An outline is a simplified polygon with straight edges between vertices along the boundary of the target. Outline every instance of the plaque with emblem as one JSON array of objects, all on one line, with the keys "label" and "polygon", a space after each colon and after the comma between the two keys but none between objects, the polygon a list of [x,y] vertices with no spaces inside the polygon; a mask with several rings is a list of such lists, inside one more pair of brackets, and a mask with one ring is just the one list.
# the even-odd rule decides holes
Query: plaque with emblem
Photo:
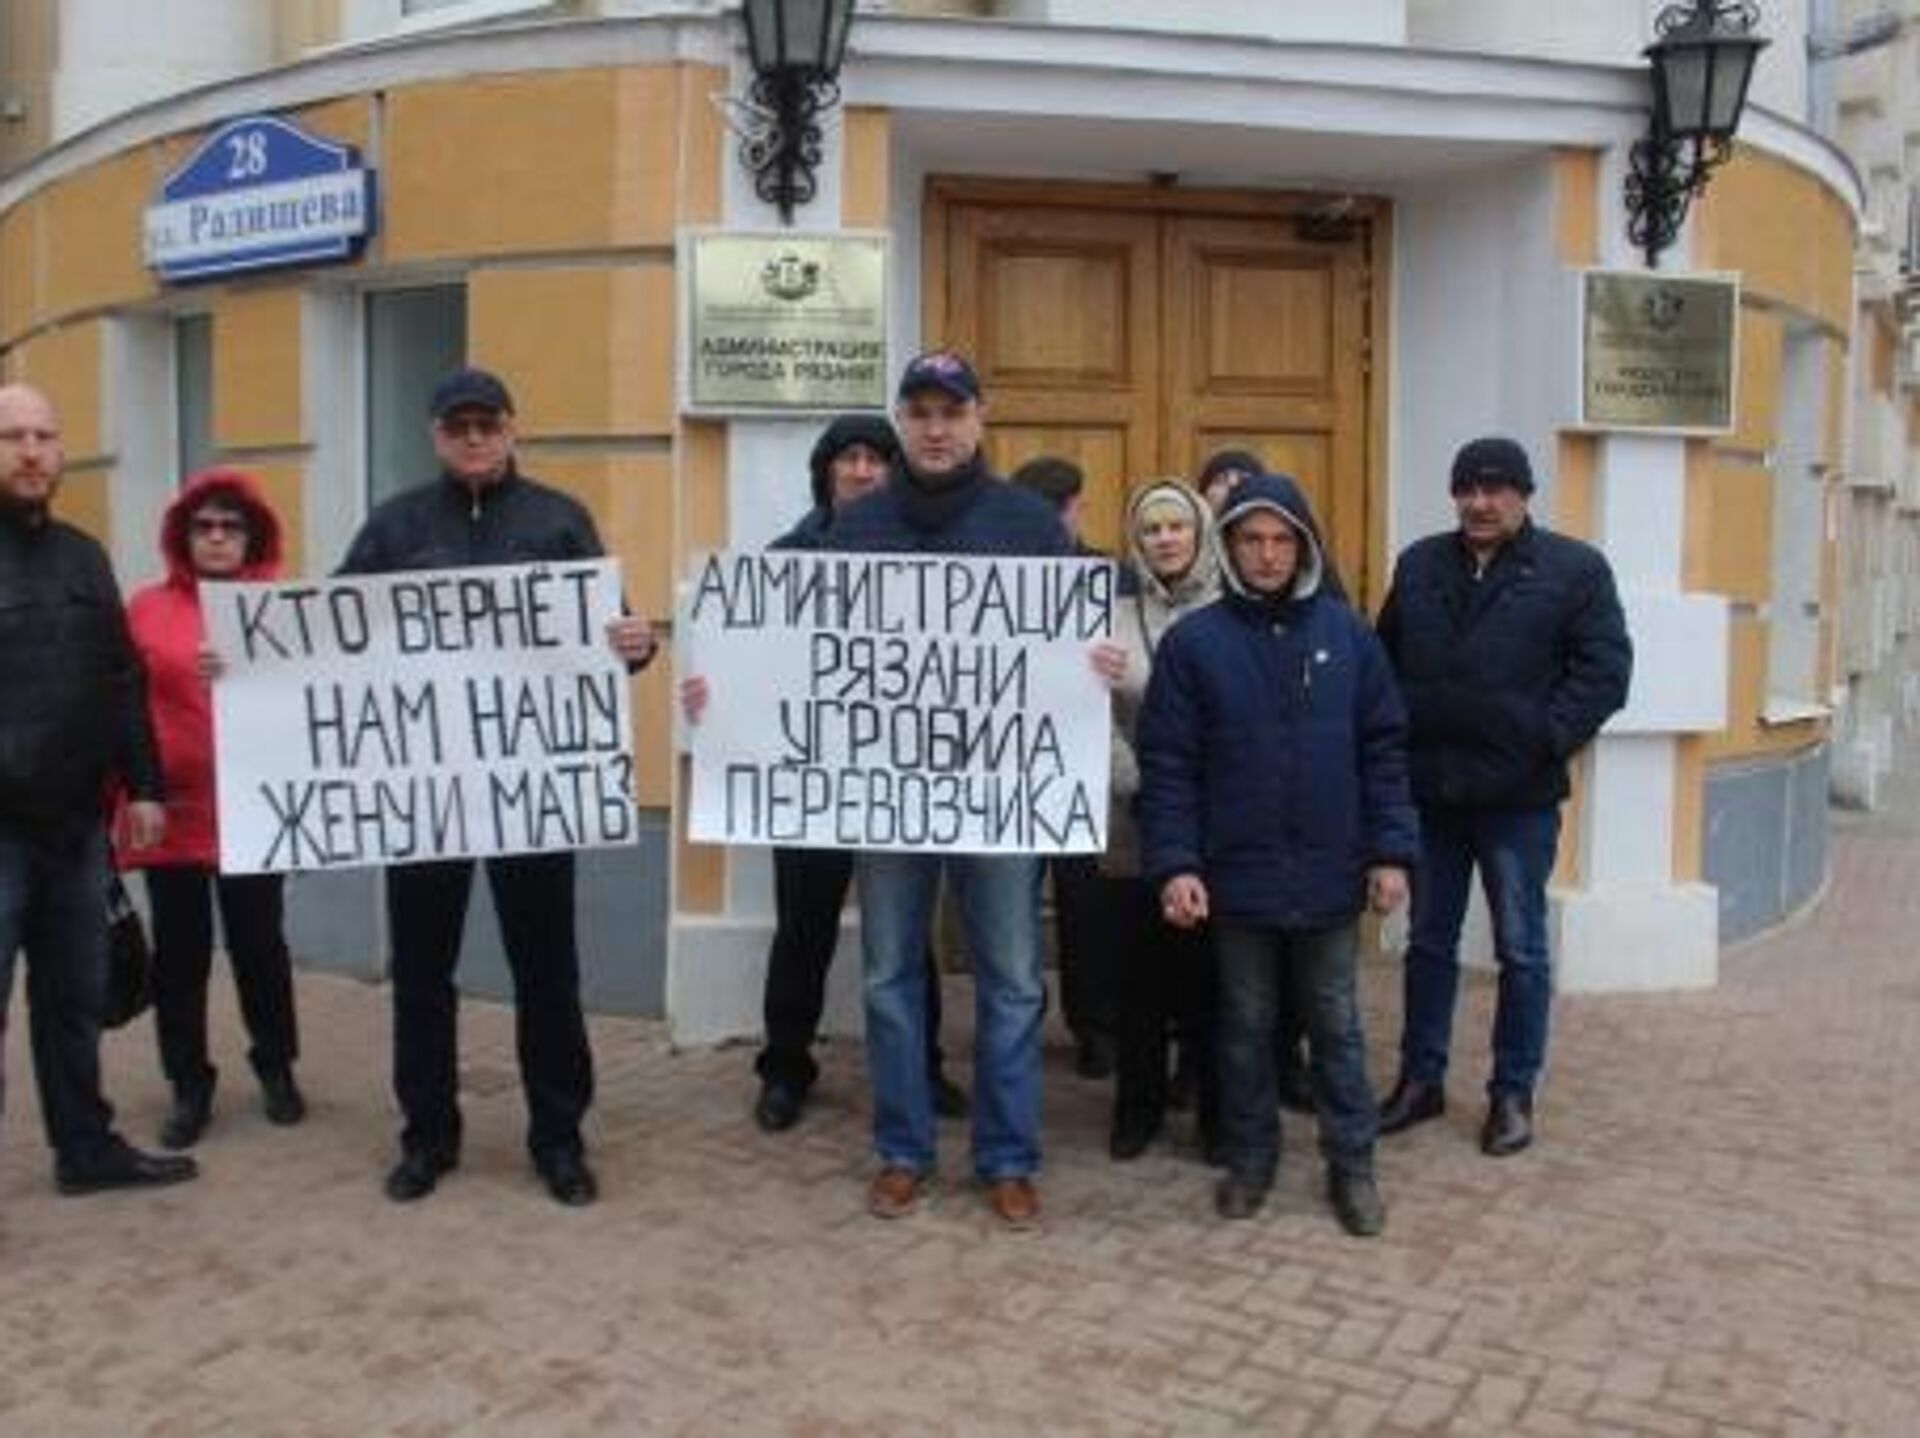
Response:
[{"label": "plaque with emblem", "polygon": [[887,402],[886,299],[887,238],[884,234],[690,233],[685,241],[686,307],[684,374],[687,408],[696,412],[784,411],[817,412],[884,408]]},{"label": "plaque with emblem", "polygon": [[1581,340],[1581,423],[1586,427],[1710,435],[1729,433],[1734,426],[1735,350],[1739,304],[1738,280],[1735,276],[1590,269],[1583,272]]}]

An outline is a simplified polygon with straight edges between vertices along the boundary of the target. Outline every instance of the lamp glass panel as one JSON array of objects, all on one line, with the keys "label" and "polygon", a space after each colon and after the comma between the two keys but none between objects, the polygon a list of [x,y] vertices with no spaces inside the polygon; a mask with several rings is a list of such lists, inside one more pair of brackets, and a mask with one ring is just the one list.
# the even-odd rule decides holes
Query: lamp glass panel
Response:
[{"label": "lamp glass panel", "polygon": [[785,63],[817,70],[822,67],[823,52],[828,36],[830,13],[829,0],[786,0],[783,9],[783,27],[782,58]]},{"label": "lamp glass panel", "polygon": [[1751,76],[1760,47],[1749,40],[1721,45],[1715,64],[1707,120],[1709,130],[1716,135],[1731,136],[1737,128]]},{"label": "lamp glass panel", "polygon": [[831,0],[830,7],[829,32],[823,55],[823,69],[830,74],[837,73],[842,62],[854,8],[854,0]]},{"label": "lamp glass panel", "polygon": [[1663,73],[1667,132],[1676,137],[1690,137],[1701,133],[1712,66],[1711,53],[1705,46],[1690,44],[1670,44],[1660,48],[1654,60]]},{"label": "lamp glass panel", "polygon": [[746,26],[751,65],[756,73],[763,73],[779,65],[780,25],[781,5],[778,0],[745,0],[742,9]]}]

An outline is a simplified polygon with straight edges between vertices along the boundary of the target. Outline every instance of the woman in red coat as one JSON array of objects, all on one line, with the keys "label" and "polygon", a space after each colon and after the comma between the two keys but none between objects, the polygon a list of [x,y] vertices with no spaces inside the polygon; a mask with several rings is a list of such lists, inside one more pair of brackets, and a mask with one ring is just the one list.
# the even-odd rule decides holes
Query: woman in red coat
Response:
[{"label": "woman in red coat", "polygon": [[167,823],[163,844],[119,854],[122,868],[144,867],[153,920],[155,1013],[163,1071],[173,1087],[173,1103],[160,1135],[163,1146],[178,1150],[195,1144],[210,1119],[217,1072],[209,1060],[206,1016],[216,900],[267,1118],[278,1124],[297,1123],[306,1109],[291,1070],[298,1048],[290,958],[283,932],[283,881],[280,875],[225,876],[218,872],[212,712],[199,593],[200,581],[267,579],[277,576],[282,552],[281,524],[251,477],[233,469],[210,469],[192,477],[164,514],[160,541],[169,577],[134,594],[129,604],[129,627],[148,670],[148,693],[165,778]]}]

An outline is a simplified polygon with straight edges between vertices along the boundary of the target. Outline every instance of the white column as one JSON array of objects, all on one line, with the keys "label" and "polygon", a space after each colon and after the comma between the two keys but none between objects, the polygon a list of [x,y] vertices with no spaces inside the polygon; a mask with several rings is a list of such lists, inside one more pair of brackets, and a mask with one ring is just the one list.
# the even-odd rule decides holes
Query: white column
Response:
[{"label": "white column", "polygon": [[1729,620],[1723,598],[1680,592],[1685,506],[1685,440],[1615,434],[1599,441],[1596,537],[1614,568],[1634,645],[1634,675],[1628,704],[1606,727],[1586,755],[1579,839],[1585,886],[1553,892],[1557,984],[1563,992],[1709,988],[1717,979],[1718,899],[1711,885],[1673,881],[1675,781],[1679,737],[1720,728],[1725,723]]}]

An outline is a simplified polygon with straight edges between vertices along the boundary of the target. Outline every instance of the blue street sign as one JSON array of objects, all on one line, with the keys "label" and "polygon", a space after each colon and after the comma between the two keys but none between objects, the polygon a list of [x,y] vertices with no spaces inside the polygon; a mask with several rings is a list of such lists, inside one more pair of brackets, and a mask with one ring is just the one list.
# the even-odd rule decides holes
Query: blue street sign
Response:
[{"label": "blue street sign", "polygon": [[360,167],[355,147],[323,140],[278,117],[255,115],[232,120],[213,133],[162,184],[157,202],[145,211],[145,262],[165,281],[180,281],[254,270],[351,258],[363,247],[375,224],[374,172]]}]

